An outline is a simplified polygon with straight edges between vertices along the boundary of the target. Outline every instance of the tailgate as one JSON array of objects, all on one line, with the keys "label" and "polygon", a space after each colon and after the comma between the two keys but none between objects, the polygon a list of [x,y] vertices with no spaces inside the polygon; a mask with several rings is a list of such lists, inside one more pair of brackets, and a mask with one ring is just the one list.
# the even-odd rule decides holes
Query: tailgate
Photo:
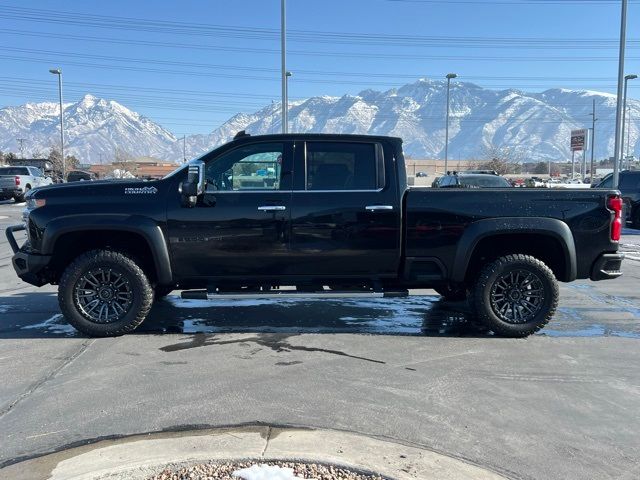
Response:
[{"label": "tailgate", "polygon": [[6,176],[0,176],[0,189],[14,189],[15,185],[15,176],[8,176],[4,175]]}]

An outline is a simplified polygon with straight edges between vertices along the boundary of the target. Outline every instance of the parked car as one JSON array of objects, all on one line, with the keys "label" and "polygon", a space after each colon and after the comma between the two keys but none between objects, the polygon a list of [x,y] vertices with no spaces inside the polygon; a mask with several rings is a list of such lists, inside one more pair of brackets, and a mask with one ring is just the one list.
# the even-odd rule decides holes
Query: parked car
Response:
[{"label": "parked car", "polygon": [[446,175],[440,179],[438,186],[440,188],[511,188],[512,184],[502,176],[491,174],[467,174],[466,172],[454,173]]},{"label": "parked car", "polygon": [[[632,223],[633,228],[640,229],[640,171],[636,171],[624,170],[619,173],[619,182],[618,189],[621,191],[624,202],[624,218]],[[601,182],[594,186],[594,188],[601,188],[608,189],[612,188],[613,182],[613,174],[610,174],[603,178]]]},{"label": "parked car", "polygon": [[[412,288],[434,288],[447,299],[470,299],[479,320],[498,335],[521,337],[536,332],[552,318],[558,303],[558,281],[569,282],[578,279],[605,280],[619,277],[623,254],[617,252],[621,229],[621,200],[617,190],[459,189],[408,188],[401,139],[381,136],[290,134],[251,137],[246,134],[180,167],[163,179],[155,181],[80,182],[34,190],[28,196],[26,223],[9,227],[6,234],[14,254],[11,261],[19,277],[32,285],[56,284],[61,312],[75,328],[91,336],[116,336],[132,331],[146,319],[154,299],[176,289],[236,289],[243,291],[294,285],[303,290],[318,283],[337,291],[356,284],[380,293]],[[251,185],[238,182],[233,172],[252,170],[256,164],[278,158],[274,182]],[[20,248],[13,232],[26,229],[28,242]]]},{"label": "parked car", "polygon": [[429,175],[425,172],[423,172],[421,171],[416,173],[416,177],[426,177]]},{"label": "parked car", "polygon": [[67,182],[86,181],[90,181],[95,180],[96,176],[91,172],[84,171],[80,170],[75,170],[67,173]]},{"label": "parked car", "polygon": [[500,175],[494,170],[467,170],[458,173],[471,174],[479,174],[496,175]]},{"label": "parked car", "polygon": [[9,166],[7,167],[0,167],[0,200],[5,200],[12,198],[17,202],[21,202],[25,201],[25,195],[32,189],[43,186],[52,184],[51,178],[45,176],[42,170],[36,167],[28,166]]}]

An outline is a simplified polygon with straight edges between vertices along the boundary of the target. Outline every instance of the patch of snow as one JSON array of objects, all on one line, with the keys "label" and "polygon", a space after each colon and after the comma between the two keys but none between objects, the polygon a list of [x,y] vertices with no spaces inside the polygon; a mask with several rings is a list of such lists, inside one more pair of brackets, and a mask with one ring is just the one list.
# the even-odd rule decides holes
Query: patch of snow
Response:
[{"label": "patch of snow", "polygon": [[293,304],[312,301],[314,299],[302,298],[249,298],[245,299],[241,298],[232,298],[203,300],[195,299],[183,299],[178,296],[167,296],[166,299],[174,306],[180,308],[201,308],[224,307],[248,307],[270,305],[282,305]]},{"label": "patch of snow", "polygon": [[232,475],[245,480],[302,480],[301,478],[294,475],[293,469],[284,467],[259,464],[261,465],[253,465],[250,467],[235,471]]},{"label": "patch of snow", "polygon": [[[67,323],[66,322],[62,314],[57,314],[39,324],[28,325],[21,328],[23,330],[38,329],[42,329],[47,331],[51,333],[60,334],[64,334],[68,336],[76,335],[77,331],[74,327]],[[57,323],[60,321],[65,323]]]}]

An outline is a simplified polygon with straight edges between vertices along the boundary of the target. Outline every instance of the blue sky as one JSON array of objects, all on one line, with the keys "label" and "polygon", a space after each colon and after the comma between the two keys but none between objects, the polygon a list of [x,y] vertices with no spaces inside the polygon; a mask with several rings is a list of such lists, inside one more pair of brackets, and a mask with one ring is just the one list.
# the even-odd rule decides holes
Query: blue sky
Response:
[{"label": "blue sky", "polygon": [[[0,65],[0,105],[16,105],[31,101],[57,101],[57,84],[47,69],[60,66],[64,71],[65,101],[77,101],[86,93],[115,100],[151,118],[178,135],[209,132],[237,111],[252,112],[269,102],[280,100],[279,57],[280,0],[90,1],[0,1]],[[616,92],[620,1],[607,0],[288,0],[288,69],[294,73],[289,86],[291,99],[320,95],[354,94],[368,88],[383,90],[412,82],[421,77],[442,78],[447,72],[458,72],[460,79],[491,88],[518,88],[529,92],[558,87]],[[640,0],[630,0],[626,73],[640,73]],[[640,80],[630,84],[630,96],[640,97]]]}]

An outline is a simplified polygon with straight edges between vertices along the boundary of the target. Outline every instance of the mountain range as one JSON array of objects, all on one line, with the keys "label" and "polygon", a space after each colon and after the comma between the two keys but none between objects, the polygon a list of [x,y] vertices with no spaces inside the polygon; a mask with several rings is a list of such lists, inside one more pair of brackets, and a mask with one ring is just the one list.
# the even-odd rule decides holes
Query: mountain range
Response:
[{"label": "mountain range", "polygon": [[[451,84],[449,157],[453,159],[481,159],[494,147],[507,147],[516,151],[519,158],[530,161],[564,161],[570,158],[569,139],[571,129],[590,127],[593,100],[596,105],[595,157],[601,159],[612,155],[615,124],[616,96],[611,94],[587,90],[550,89],[541,93],[527,93],[516,89],[490,90],[465,81]],[[391,135],[404,138],[405,154],[414,158],[442,158],[445,140],[446,82],[422,79],[413,83],[385,91],[365,90],[356,95],[345,95],[341,97],[319,96],[291,103],[289,109],[289,131]],[[150,156],[178,162],[183,159],[183,142],[161,125],[115,101],[85,95],[79,102],[64,104],[66,152],[77,156],[82,163],[111,162],[118,150],[134,156]],[[25,153],[46,152],[51,146],[59,144],[59,108],[57,103],[28,103],[0,109],[0,150],[19,152],[18,138],[25,138]],[[253,113],[238,113],[210,133],[188,136],[185,141],[188,159],[197,156],[229,140],[241,129],[253,134],[278,133],[281,129],[280,104],[275,102]],[[631,119],[631,150],[637,157],[640,152],[640,101],[630,99]]]}]

